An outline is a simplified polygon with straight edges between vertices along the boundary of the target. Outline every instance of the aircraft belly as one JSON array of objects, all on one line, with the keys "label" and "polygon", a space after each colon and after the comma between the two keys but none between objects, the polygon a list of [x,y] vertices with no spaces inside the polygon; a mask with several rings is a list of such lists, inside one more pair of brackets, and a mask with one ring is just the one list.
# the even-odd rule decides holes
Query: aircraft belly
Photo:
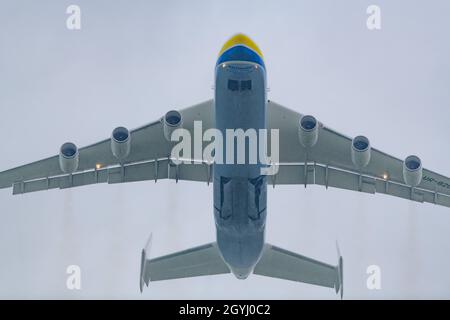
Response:
[{"label": "aircraft belly", "polygon": [[[217,242],[222,256],[233,272],[239,278],[246,278],[260,259],[264,245],[264,233],[266,217],[267,187],[267,178],[261,175],[262,164],[258,153],[256,162],[250,162],[250,142],[246,140],[245,149],[245,164],[237,163],[237,156],[236,141],[234,141],[234,156],[232,163],[226,161],[227,130],[243,129],[243,131],[254,130],[257,135],[257,148],[259,148],[259,129],[266,129],[266,92],[265,71],[261,68],[256,68],[253,64],[239,63],[231,64],[226,68],[218,67],[216,75],[215,114],[216,128],[221,131],[224,138],[223,163],[214,163],[214,213],[217,231]],[[243,84],[251,83],[250,90],[248,86],[243,89]]]}]

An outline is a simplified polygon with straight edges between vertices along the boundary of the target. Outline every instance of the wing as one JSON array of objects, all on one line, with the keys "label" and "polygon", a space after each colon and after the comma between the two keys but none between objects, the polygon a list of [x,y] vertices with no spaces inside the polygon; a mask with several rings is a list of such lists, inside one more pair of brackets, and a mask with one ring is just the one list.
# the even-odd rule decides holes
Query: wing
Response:
[{"label": "wing", "polygon": [[423,169],[422,179],[418,185],[413,187],[405,183],[403,175],[403,161],[376,149],[372,148],[369,163],[361,169],[357,168],[353,163],[351,155],[351,149],[352,139],[333,130],[320,123],[317,143],[312,147],[306,148],[300,143],[298,133],[301,114],[273,102],[268,102],[268,129],[279,129],[279,172],[268,180],[274,185],[279,184],[316,184],[325,186],[370,193],[383,193],[415,201],[432,203],[450,207],[450,179],[427,169]]},{"label": "wing", "polygon": [[[173,144],[165,139],[163,131],[163,123],[162,118],[156,121],[131,131],[130,130],[131,144],[130,154],[121,164],[111,152],[111,139],[106,139],[97,143],[79,149],[79,163],[77,171],[69,175],[63,173],[60,168],[58,155],[29,164],[8,170],[0,173],[0,188],[13,187],[13,194],[19,194],[28,192],[58,188],[66,188],[97,183],[115,183],[147,180],[170,179],[210,182],[211,178],[211,165],[196,160],[195,164],[189,164],[183,163],[175,166],[170,160],[171,148]],[[183,120],[183,127],[192,134],[194,120],[201,120],[204,131],[212,126],[214,112],[213,101],[211,100],[180,110]]]}]

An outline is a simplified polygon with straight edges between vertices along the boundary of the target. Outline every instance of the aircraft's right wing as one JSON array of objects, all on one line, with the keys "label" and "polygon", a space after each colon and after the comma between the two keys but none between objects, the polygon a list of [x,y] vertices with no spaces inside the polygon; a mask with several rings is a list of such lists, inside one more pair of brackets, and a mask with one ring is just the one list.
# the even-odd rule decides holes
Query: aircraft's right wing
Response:
[{"label": "aircraft's right wing", "polygon": [[[212,165],[194,159],[196,164],[187,164],[183,163],[175,166],[170,160],[170,154],[173,143],[166,140],[163,131],[163,118],[131,131],[130,132],[130,153],[121,164],[112,152],[110,138],[79,149],[79,162],[76,171],[71,174],[66,174],[61,170],[58,155],[8,170],[0,173],[0,188],[13,187],[13,194],[20,194],[29,192],[59,188],[67,188],[97,183],[115,183],[163,179],[167,178],[177,180],[202,181],[207,182],[211,181]],[[197,119],[202,121],[203,131],[212,126],[214,110],[213,101],[210,100],[179,111],[184,122],[182,127],[193,134],[193,124]]]}]

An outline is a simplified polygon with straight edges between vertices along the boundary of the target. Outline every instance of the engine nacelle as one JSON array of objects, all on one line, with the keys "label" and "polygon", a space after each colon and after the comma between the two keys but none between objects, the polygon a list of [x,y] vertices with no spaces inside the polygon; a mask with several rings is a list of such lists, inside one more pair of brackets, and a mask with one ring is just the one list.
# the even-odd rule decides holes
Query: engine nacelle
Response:
[{"label": "engine nacelle", "polygon": [[420,183],[422,179],[422,164],[420,158],[414,155],[410,155],[404,160],[403,167],[403,172],[404,182],[408,185],[414,187],[420,184]]},{"label": "engine nacelle", "polygon": [[117,159],[122,160],[128,157],[131,149],[131,137],[128,129],[124,127],[118,127],[113,130],[111,137],[111,149],[113,154]]},{"label": "engine nacelle", "polygon": [[175,110],[171,110],[166,113],[163,119],[163,127],[164,135],[167,140],[167,141],[171,141],[171,136],[174,131],[178,128],[182,127],[182,118],[181,113]]},{"label": "engine nacelle", "polygon": [[318,137],[318,123],[317,121],[313,116],[309,115],[306,115],[302,116],[299,123],[299,127],[298,134],[300,142],[304,147],[312,147],[317,143]]},{"label": "engine nacelle", "polygon": [[79,154],[78,149],[74,143],[68,142],[62,145],[60,149],[59,156],[59,163],[61,171],[69,174],[74,172],[77,170],[79,162]]},{"label": "engine nacelle", "polygon": [[359,168],[363,168],[363,167],[367,166],[370,161],[371,155],[371,148],[370,143],[367,137],[363,136],[357,136],[352,140],[351,149],[351,158],[354,165]]}]

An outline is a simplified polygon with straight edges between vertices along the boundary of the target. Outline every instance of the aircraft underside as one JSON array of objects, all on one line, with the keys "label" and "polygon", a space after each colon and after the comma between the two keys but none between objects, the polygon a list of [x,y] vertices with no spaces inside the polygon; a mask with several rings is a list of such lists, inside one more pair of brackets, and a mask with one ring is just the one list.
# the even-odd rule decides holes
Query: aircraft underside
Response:
[{"label": "aircraft underside", "polygon": [[[225,43],[219,55],[215,69],[215,93],[214,98],[180,110],[171,110],[157,120],[132,130],[122,127],[115,128],[109,138],[81,148],[70,142],[64,143],[57,154],[48,158],[0,172],[0,188],[11,188],[14,195],[54,189],[64,189],[102,183],[110,184],[169,179],[187,184],[199,182],[212,185],[214,219],[217,232],[216,241],[201,246],[155,258],[150,256],[151,238],[141,253],[140,289],[151,281],[232,273],[241,280],[252,274],[312,284],[335,289],[343,295],[343,260],[339,253],[337,266],[331,265],[288,251],[264,242],[267,211],[267,188],[279,185],[312,185],[373,194],[378,193],[408,200],[450,207],[450,178],[423,167],[421,159],[415,155],[409,155],[402,160],[372,147],[368,138],[361,135],[351,138],[330,128],[310,115],[305,115],[267,99],[266,66],[261,52],[254,42],[244,35],[238,34]],[[192,136],[195,146],[190,145]]]}]

